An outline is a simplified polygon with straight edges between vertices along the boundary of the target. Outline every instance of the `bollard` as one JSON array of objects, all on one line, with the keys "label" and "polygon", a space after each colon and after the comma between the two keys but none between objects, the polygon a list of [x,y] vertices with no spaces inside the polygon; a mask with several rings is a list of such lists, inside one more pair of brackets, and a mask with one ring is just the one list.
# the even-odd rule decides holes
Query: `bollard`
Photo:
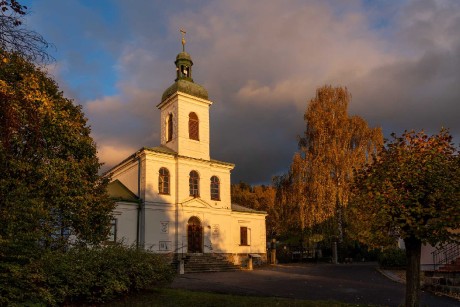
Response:
[{"label": "bollard", "polygon": [[338,264],[338,259],[337,246],[337,242],[333,242],[332,245],[332,263],[334,264]]},{"label": "bollard", "polygon": [[270,245],[270,264],[276,264],[276,239],[272,239],[272,241]]}]

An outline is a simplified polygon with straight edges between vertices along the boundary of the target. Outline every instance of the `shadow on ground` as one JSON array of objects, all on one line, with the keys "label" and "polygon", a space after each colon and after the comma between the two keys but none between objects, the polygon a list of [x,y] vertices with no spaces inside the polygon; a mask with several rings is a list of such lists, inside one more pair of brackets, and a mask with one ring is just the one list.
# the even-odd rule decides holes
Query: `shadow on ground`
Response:
[{"label": "shadow on ground", "polygon": [[[404,285],[389,279],[378,272],[376,263],[362,263],[358,264],[289,264],[263,267],[250,271],[222,272],[208,273],[195,273],[177,276],[171,286],[173,288],[231,294],[279,297],[314,300],[335,300],[348,303],[382,305],[387,306],[399,306],[404,304]],[[422,292],[422,306],[459,306],[460,302],[454,299],[442,296],[437,296],[428,292]]]}]

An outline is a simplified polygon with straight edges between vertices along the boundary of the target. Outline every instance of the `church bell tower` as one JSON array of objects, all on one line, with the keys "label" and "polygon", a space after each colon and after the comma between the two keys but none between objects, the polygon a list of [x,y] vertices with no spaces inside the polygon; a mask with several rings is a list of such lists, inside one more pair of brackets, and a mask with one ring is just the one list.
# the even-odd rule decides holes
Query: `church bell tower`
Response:
[{"label": "church bell tower", "polygon": [[178,155],[197,159],[210,160],[209,145],[210,136],[209,127],[209,109],[212,103],[208,98],[208,92],[204,87],[194,82],[192,76],[192,70],[193,62],[190,55],[185,50],[185,31],[181,30],[182,36],[182,51],[176,57],[175,63],[176,69],[176,78],[174,83],[170,87],[166,89],[162,96],[161,103],[157,105],[161,112],[161,144],[175,151]]}]

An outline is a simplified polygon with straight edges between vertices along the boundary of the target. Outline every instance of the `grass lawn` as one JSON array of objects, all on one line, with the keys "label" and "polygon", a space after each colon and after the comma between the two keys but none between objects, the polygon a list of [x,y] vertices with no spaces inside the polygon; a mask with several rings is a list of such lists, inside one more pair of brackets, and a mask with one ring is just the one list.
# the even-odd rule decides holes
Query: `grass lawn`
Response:
[{"label": "grass lawn", "polygon": [[269,297],[243,296],[190,291],[175,289],[165,289],[167,288],[147,293],[140,294],[136,296],[124,298],[124,300],[104,305],[105,306],[220,306],[249,306],[253,307],[258,306],[316,306],[320,307],[349,306],[371,306],[367,305],[346,304],[335,301],[311,301]]}]

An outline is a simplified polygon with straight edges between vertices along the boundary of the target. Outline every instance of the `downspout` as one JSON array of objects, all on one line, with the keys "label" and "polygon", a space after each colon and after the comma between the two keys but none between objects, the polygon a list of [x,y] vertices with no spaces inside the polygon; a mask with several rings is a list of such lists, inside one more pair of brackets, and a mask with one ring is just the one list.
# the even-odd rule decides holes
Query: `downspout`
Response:
[{"label": "downspout", "polygon": [[137,204],[138,202],[137,213],[137,217],[136,234],[136,248],[139,248],[140,246],[140,238],[139,240],[140,232],[140,221],[141,203],[139,199],[138,198]]},{"label": "downspout", "polygon": [[142,175],[141,168],[141,158],[138,151],[136,156],[138,160],[138,194],[139,200],[138,221],[138,247],[144,248],[145,244],[145,203],[142,197],[141,196],[141,173]]},{"label": "downspout", "polygon": [[[179,173],[178,166],[178,161],[176,157],[175,166],[176,170],[175,187],[176,185],[175,192],[175,247],[176,255],[178,255],[179,249],[179,198],[179,182],[178,177]],[[181,249],[182,259],[183,257],[183,247],[182,245]]]}]

